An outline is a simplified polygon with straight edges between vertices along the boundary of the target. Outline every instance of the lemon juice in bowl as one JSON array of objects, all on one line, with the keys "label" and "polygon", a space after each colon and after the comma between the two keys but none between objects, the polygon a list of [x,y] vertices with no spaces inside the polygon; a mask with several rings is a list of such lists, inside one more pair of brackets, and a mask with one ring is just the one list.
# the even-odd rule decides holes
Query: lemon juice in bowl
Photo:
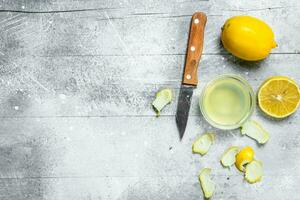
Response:
[{"label": "lemon juice in bowl", "polygon": [[253,112],[255,105],[255,100],[254,93],[251,87],[244,78],[235,75],[222,75],[211,81],[207,84],[202,93],[199,104],[200,104],[200,109],[205,119],[212,125],[218,128],[223,129],[234,129],[239,127],[250,117]]}]

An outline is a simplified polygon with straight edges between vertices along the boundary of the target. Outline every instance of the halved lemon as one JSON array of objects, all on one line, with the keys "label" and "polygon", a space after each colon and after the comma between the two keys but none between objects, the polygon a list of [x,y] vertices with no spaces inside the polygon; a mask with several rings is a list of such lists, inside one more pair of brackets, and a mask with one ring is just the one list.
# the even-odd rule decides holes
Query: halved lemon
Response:
[{"label": "halved lemon", "polygon": [[258,93],[258,102],[259,106],[266,114],[276,118],[283,118],[288,116],[295,112],[299,105],[300,99],[300,95],[299,88],[296,82],[288,77],[282,76],[273,76],[266,80],[261,86]]},{"label": "halved lemon", "polygon": [[248,147],[244,147],[237,155],[236,153],[236,160],[235,164],[237,168],[238,169],[243,172],[245,171],[245,166],[249,163],[254,159],[254,154],[255,154],[253,149],[251,147],[247,146]]}]

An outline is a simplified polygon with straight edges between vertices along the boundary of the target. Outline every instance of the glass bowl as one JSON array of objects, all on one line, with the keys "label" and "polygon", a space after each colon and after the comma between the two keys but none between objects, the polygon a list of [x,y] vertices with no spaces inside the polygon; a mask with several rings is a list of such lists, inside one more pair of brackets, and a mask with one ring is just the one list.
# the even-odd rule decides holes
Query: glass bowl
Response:
[{"label": "glass bowl", "polygon": [[252,114],[256,105],[255,100],[255,96],[252,88],[247,81],[243,78],[237,75],[230,74],[226,74],[217,77],[209,82],[202,91],[199,102],[201,112],[208,123],[217,128],[225,130],[235,129],[241,127],[249,118]]}]

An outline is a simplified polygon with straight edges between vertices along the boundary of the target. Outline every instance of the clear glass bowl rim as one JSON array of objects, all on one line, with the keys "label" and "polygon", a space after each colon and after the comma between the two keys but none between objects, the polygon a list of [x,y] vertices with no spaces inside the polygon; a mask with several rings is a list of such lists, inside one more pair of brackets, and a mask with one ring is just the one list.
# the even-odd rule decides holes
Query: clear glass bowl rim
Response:
[{"label": "clear glass bowl rim", "polygon": [[[235,129],[240,127],[250,118],[254,111],[256,104],[256,100],[254,92],[251,86],[246,79],[238,75],[232,74],[222,74],[224,75],[220,75],[209,81],[202,90],[199,102],[200,110],[203,116],[208,123],[217,128],[225,130],[230,130]],[[241,82],[245,87],[246,90],[247,88],[249,95],[251,104],[250,111],[237,123],[229,125],[225,125],[216,123],[216,122],[209,118],[209,117],[205,111],[203,103],[203,101],[207,88],[214,83],[219,80],[226,78],[232,78],[237,80]]]}]

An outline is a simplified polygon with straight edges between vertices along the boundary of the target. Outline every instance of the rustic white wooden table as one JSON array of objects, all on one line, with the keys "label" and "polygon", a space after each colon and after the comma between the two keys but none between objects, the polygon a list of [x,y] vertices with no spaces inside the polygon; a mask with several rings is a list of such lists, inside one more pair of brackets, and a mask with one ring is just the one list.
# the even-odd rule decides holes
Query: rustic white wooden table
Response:
[{"label": "rustic white wooden table", "polygon": [[[200,113],[198,105],[199,94],[204,85],[215,76],[226,73],[234,73],[245,77],[256,91],[263,80],[272,75],[289,75],[300,83],[300,0],[211,0],[207,1],[191,0],[0,0],[0,200],[7,200],[153,200],[197,200],[203,198],[197,177],[199,170],[204,167],[213,167],[213,177],[218,187],[213,199],[224,200],[271,200],[280,199],[299,200],[300,164],[300,111],[285,120],[275,121],[268,119],[256,108],[253,118],[259,121],[270,131],[271,139],[265,146],[259,146],[250,139],[240,135],[239,130],[221,131],[213,128],[206,123]],[[219,41],[220,29],[226,19],[237,14],[248,14],[261,18],[273,27],[278,45],[269,58],[262,62],[248,63],[235,59],[222,48]],[[205,11],[208,16],[205,38],[204,54],[201,61],[199,71],[200,84],[194,95],[187,129],[183,141],[179,141],[174,115],[185,55],[190,18],[195,11]],[[251,145],[264,165],[264,176],[262,182],[252,185],[247,184],[240,173],[234,167],[230,170],[222,168],[219,163],[220,155],[228,145]],[[217,133],[216,143],[205,157],[191,154],[191,144],[195,137],[208,129]],[[156,91],[164,87],[172,87],[175,93],[175,101],[163,111],[161,117],[156,118],[151,106]]]}]

